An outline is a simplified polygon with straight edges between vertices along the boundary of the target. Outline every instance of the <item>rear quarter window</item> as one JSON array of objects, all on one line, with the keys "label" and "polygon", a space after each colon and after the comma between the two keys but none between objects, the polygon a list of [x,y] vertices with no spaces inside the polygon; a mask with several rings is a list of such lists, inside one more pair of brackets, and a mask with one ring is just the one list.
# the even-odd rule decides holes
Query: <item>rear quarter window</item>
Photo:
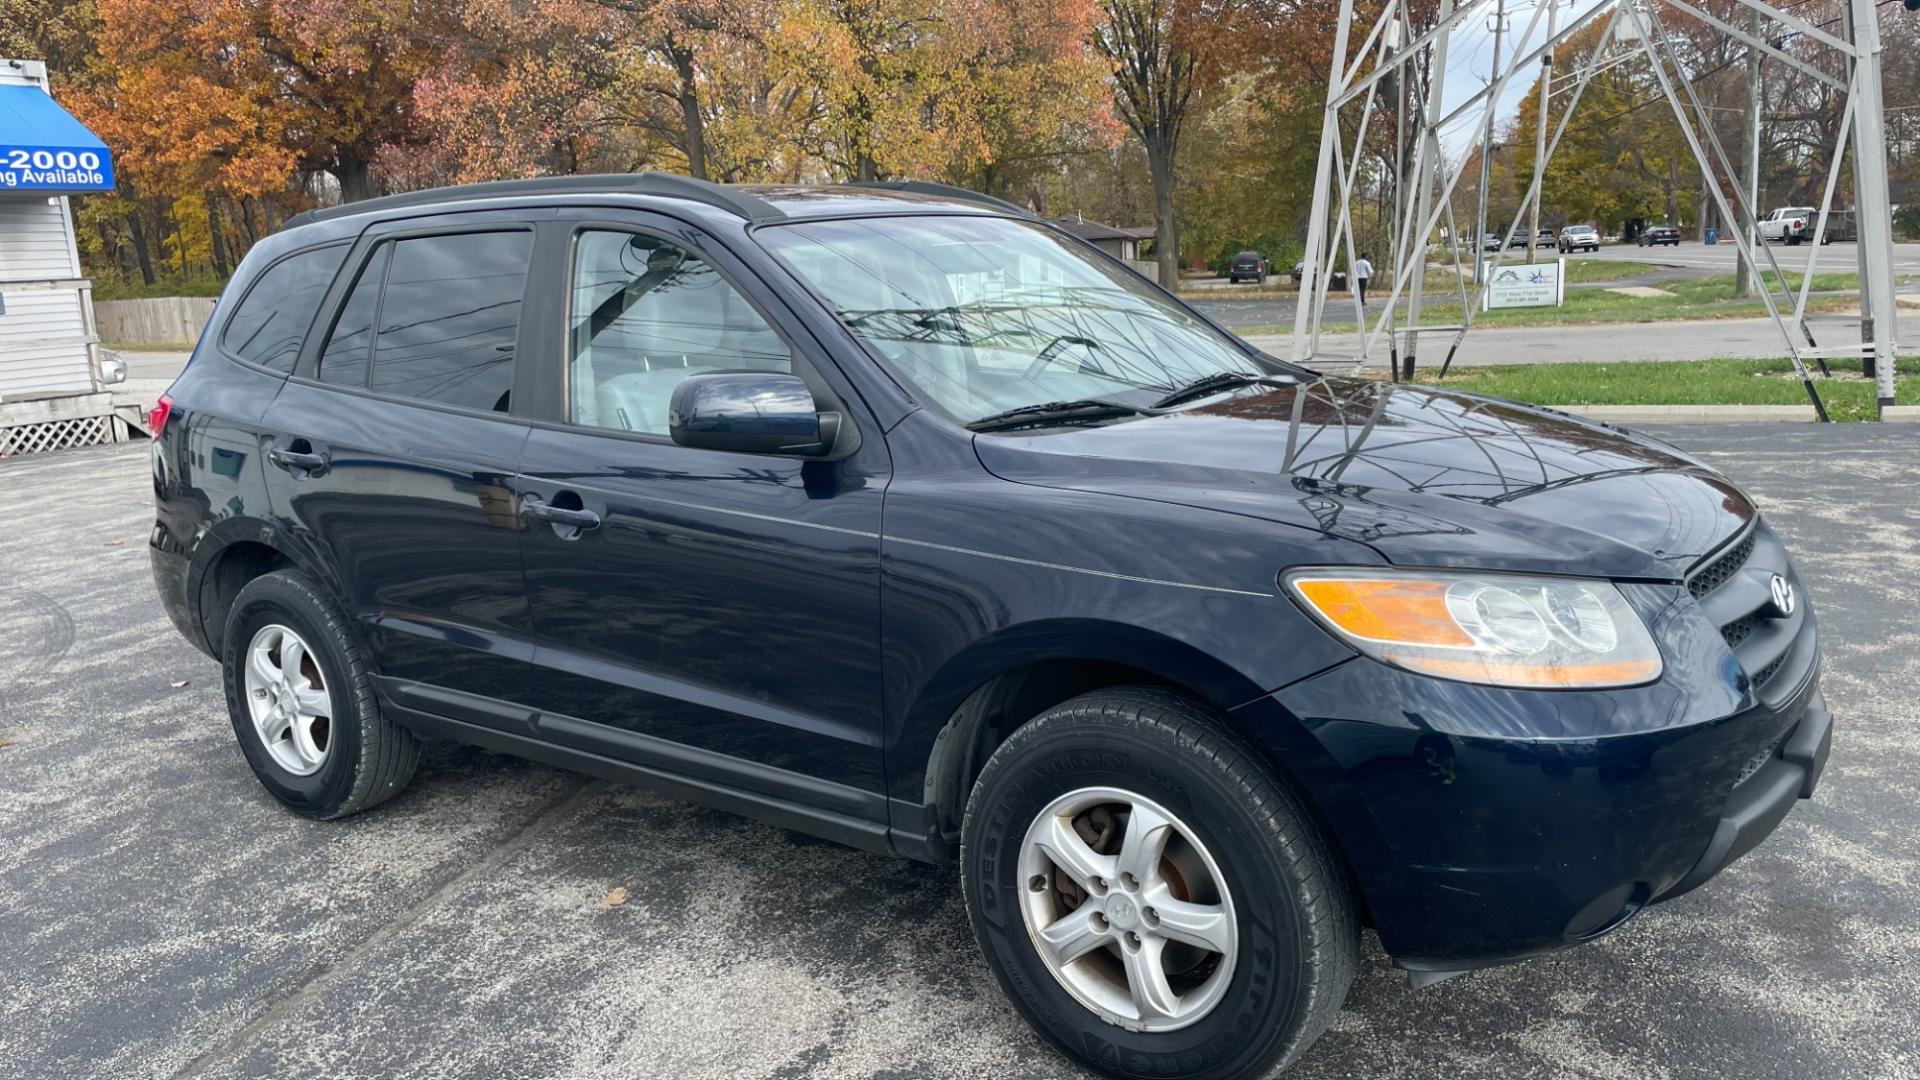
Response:
[{"label": "rear quarter window", "polygon": [[272,265],[255,279],[221,332],[220,348],[230,356],[286,374],[291,373],[302,344],[326,292],[346,256],[349,245],[342,243],[299,252]]}]

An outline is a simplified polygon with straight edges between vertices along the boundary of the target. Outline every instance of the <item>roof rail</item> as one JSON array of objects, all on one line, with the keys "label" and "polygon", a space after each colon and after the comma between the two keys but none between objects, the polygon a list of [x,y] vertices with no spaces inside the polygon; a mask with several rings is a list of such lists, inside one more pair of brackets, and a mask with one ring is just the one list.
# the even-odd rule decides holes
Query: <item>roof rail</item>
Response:
[{"label": "roof rail", "polygon": [[896,181],[861,181],[843,185],[850,187],[903,192],[941,197],[980,204],[1023,217],[1030,218],[1034,216],[1031,211],[1010,201],[957,186],[918,180],[900,180]]},{"label": "roof rail", "polygon": [[771,203],[723,185],[676,174],[649,172],[630,174],[586,174],[487,182],[421,190],[304,211],[286,220],[284,228],[364,213],[477,199],[562,194],[642,194],[685,199],[716,207],[748,221],[758,222],[782,219],[785,215]]}]

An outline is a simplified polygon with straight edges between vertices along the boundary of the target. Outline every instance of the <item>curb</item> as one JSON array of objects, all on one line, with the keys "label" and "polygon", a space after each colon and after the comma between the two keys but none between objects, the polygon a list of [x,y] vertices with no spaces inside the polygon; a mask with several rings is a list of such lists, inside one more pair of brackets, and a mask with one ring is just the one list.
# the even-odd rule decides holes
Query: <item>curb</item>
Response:
[{"label": "curb", "polygon": [[1920,423],[1920,406],[1912,405],[1903,406],[1889,406],[1881,411],[1881,421],[1889,423]]},{"label": "curb", "polygon": [[[1815,422],[1817,418],[1814,408],[1810,405],[1574,405],[1542,406],[1582,417],[1616,423],[1702,423]],[[1910,420],[1920,423],[1920,406],[1906,406],[1912,413]]]}]

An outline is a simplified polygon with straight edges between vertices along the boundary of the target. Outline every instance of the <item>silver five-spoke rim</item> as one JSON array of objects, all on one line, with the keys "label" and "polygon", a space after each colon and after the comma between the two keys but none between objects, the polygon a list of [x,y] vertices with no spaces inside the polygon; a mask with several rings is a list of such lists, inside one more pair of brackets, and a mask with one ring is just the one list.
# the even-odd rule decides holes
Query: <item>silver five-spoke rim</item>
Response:
[{"label": "silver five-spoke rim", "polygon": [[1232,978],[1238,948],[1233,901],[1217,863],[1192,828],[1155,802],[1117,788],[1082,788],[1058,797],[1028,827],[1020,855],[1022,911],[1033,946],[1050,971],[1075,998],[1109,1022],[1135,1031],[1170,1031],[1196,1023],[1218,1004]]},{"label": "silver five-spoke rim", "polygon": [[304,776],[317,772],[325,762],[331,742],[332,702],[317,660],[299,634],[285,625],[271,624],[257,631],[246,651],[245,683],[249,713],[263,747],[278,766],[293,774]]}]

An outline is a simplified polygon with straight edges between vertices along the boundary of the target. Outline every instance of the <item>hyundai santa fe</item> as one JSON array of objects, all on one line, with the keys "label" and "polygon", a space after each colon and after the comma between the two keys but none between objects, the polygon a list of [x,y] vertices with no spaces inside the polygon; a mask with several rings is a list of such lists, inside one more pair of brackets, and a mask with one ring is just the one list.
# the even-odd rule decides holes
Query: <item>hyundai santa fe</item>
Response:
[{"label": "hyundai santa fe", "polygon": [[1547,410],[1444,390],[1326,376],[1264,356],[1101,252],[1002,202],[931,185],[736,188],[648,174],[519,181],[400,195],[301,214],[247,255],[184,372],[154,410],[152,567],[179,632],[222,664],[231,722],[246,761],[269,793],[299,815],[336,819],[390,799],[410,781],[422,737],[448,737],[655,789],[868,850],[954,866],[978,943],[1012,1006],[1064,1053],[1115,1076],[1240,1077],[1284,1067],[1330,1024],[1354,976],[1363,925],[1418,985],[1588,941],[1701,884],[1762,840],[1818,782],[1830,745],[1812,606],[1780,541],[1740,488],[1666,443]]}]

